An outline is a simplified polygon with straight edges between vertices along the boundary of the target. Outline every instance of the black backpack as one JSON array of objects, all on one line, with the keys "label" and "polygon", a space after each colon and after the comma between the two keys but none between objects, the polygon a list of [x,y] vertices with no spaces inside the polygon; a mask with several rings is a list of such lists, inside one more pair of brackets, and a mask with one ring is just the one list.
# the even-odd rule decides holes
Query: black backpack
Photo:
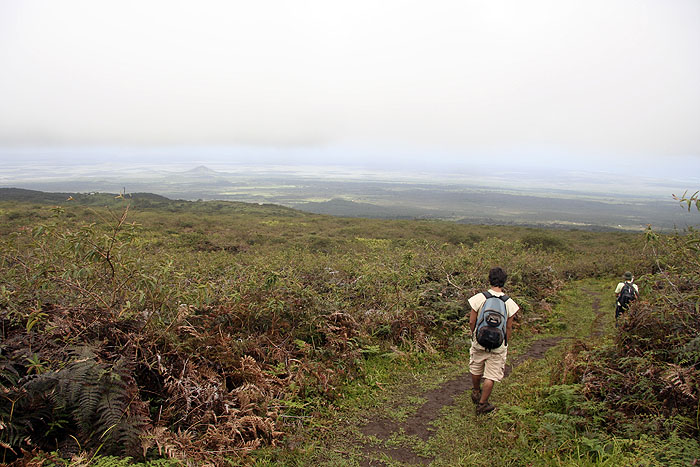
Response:
[{"label": "black backpack", "polygon": [[622,288],[619,295],[618,300],[619,305],[622,310],[627,310],[631,302],[635,300],[638,296],[638,293],[631,283],[626,282]]},{"label": "black backpack", "polygon": [[504,342],[507,346],[507,338],[506,327],[508,315],[505,303],[510,298],[506,295],[498,297],[486,292],[482,293],[486,298],[485,302],[478,313],[477,322],[475,329],[476,341],[486,349],[491,350],[500,347]]}]

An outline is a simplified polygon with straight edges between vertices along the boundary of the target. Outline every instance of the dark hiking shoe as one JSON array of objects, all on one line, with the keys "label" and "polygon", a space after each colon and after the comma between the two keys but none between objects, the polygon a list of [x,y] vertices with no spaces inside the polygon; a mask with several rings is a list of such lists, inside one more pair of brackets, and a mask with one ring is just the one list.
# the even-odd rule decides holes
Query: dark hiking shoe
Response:
[{"label": "dark hiking shoe", "polygon": [[488,402],[484,402],[486,403],[479,403],[476,408],[476,414],[479,415],[487,414],[495,410],[495,406]]},{"label": "dark hiking shoe", "polygon": [[474,404],[479,404],[481,396],[481,391],[477,389],[473,388],[471,394],[471,399]]}]

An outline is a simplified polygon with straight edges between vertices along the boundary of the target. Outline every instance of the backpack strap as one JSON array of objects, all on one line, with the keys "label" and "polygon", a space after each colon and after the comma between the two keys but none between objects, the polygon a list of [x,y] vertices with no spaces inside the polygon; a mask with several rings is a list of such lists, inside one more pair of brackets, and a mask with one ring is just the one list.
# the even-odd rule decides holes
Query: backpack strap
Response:
[{"label": "backpack strap", "polygon": [[480,307],[477,313],[477,320],[476,327],[477,329],[480,324],[484,318],[483,314],[482,314],[484,306],[485,306],[486,300],[493,297],[493,296],[490,292],[486,291],[482,293],[486,299],[484,302]]},{"label": "backpack strap", "polygon": [[486,299],[493,298],[493,297],[498,298],[504,302],[504,303],[508,301],[511,298],[505,294],[501,296],[495,296],[489,292],[487,291],[482,293],[485,297]]},{"label": "backpack strap", "polygon": [[[478,314],[478,318],[483,318],[482,312],[486,301],[487,300],[492,297],[494,296],[487,291],[486,292],[482,292],[486,300],[484,302],[480,307],[477,313]],[[477,327],[478,327],[480,320],[478,320],[477,323]]]},{"label": "backpack strap", "polygon": [[[510,297],[504,294],[504,295],[495,298],[499,298],[505,304],[510,298]],[[507,332],[504,338],[504,342],[506,346],[508,345],[507,338]],[[506,317],[505,315],[506,320],[509,318],[508,313],[507,306],[506,309]],[[493,295],[489,293],[489,296],[494,297]]]}]

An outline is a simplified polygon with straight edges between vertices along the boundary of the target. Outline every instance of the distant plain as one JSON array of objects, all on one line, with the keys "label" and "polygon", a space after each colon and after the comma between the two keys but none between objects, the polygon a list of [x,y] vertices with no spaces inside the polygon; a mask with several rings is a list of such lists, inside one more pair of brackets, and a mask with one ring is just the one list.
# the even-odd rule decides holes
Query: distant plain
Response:
[{"label": "distant plain", "polygon": [[42,164],[17,162],[4,164],[0,170],[0,186],[54,192],[79,193],[96,192],[129,193],[146,192],[183,200],[225,200],[277,204],[309,212],[341,216],[404,219],[440,219],[463,223],[508,224],[571,229],[640,231],[650,224],[661,230],[683,228],[697,221],[673,200],[672,194],[694,189],[688,183],[668,179],[638,178],[631,184],[623,183],[617,174],[573,171],[563,173],[516,170],[491,171],[488,167],[475,165],[473,171],[444,172],[408,170],[380,170],[348,166],[216,163],[204,165],[189,162],[159,163],[116,162],[89,163],[85,161],[69,164],[46,161]]}]

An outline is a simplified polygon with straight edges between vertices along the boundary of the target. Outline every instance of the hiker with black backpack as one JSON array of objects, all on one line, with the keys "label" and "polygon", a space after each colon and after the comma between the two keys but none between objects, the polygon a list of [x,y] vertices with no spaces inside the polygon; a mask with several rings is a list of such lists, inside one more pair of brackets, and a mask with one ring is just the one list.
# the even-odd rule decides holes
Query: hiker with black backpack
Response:
[{"label": "hiker with black backpack", "polygon": [[504,293],[503,288],[507,278],[505,271],[499,267],[490,269],[488,278],[490,286],[489,291],[474,295],[468,301],[471,308],[470,315],[470,328],[472,332],[472,341],[470,351],[470,372],[472,376],[472,390],[471,397],[476,407],[477,415],[489,413],[496,408],[488,401],[495,382],[499,381],[503,378],[507,354],[508,343],[512,336],[512,328],[513,318],[519,309],[518,305]]},{"label": "hiker with black backpack", "polygon": [[616,324],[618,319],[629,307],[632,301],[636,300],[639,296],[638,287],[634,282],[634,278],[631,271],[626,271],[623,276],[623,282],[619,282],[615,290],[616,298],[616,309],[615,314]]}]

